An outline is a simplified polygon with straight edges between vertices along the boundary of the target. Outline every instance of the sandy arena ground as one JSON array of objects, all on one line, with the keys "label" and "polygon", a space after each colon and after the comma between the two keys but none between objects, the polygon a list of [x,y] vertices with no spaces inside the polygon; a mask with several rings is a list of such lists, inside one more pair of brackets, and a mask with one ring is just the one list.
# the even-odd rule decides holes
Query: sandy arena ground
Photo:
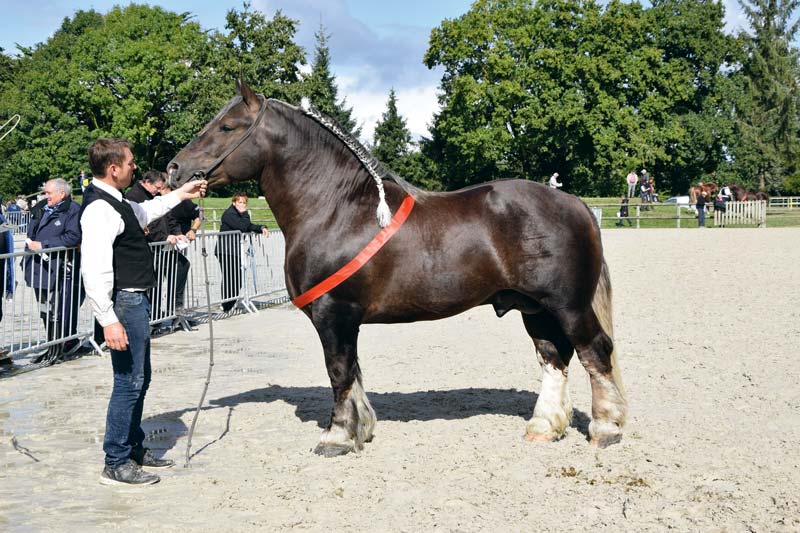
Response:
[{"label": "sandy arena ground", "polygon": [[[296,309],[276,309],[216,322],[217,366],[193,442],[191,468],[183,468],[187,433],[207,368],[207,326],[194,333],[178,333],[154,340],[154,378],[145,407],[147,444],[180,464],[162,473],[162,483],[143,488],[111,488],[99,485],[104,420],[111,379],[109,358],[89,357],[0,381],[0,530],[134,530],[272,531],[293,529],[319,531],[664,531],[800,531],[800,312],[800,229],[610,230],[603,235],[614,287],[616,339],[631,410],[622,444],[598,451],[588,446],[586,432],[591,403],[587,375],[574,357],[570,385],[575,408],[573,424],[559,443],[527,443],[522,437],[540,385],[540,370],[517,312],[498,320],[488,306],[440,322],[362,327],[360,350],[364,382],[379,419],[374,441],[361,453],[327,460],[312,453],[322,425],[327,423],[331,395],[318,340],[310,322]],[[12,437],[31,454],[27,456],[12,447]]]}]

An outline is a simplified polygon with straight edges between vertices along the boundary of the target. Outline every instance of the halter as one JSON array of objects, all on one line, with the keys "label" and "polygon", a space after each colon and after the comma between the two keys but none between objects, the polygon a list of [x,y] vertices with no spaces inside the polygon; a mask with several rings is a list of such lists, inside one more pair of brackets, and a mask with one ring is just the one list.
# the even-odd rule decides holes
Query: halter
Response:
[{"label": "halter", "polygon": [[243,136],[235,143],[231,146],[208,167],[204,170],[200,170],[193,173],[190,179],[203,179],[214,170],[251,135],[261,120],[265,112],[266,108],[267,99],[262,96],[262,102],[257,116],[254,122],[250,126]]}]

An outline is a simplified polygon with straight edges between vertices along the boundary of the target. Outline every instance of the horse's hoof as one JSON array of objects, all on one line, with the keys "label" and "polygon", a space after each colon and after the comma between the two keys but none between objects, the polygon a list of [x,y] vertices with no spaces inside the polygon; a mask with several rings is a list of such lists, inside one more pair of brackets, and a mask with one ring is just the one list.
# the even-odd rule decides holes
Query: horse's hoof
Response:
[{"label": "horse's hoof", "polygon": [[611,445],[616,444],[620,442],[622,438],[622,433],[613,434],[604,436],[598,436],[591,438],[590,443],[591,446],[596,448],[601,449],[605,448]]},{"label": "horse's hoof", "polygon": [[334,457],[345,455],[353,451],[351,448],[347,447],[324,445],[320,444],[315,447],[314,453],[321,456],[329,458]]},{"label": "horse's hoof", "polygon": [[524,437],[526,441],[531,442],[552,442],[557,440],[554,435],[550,434],[544,434],[538,433],[526,432]]},{"label": "horse's hoof", "polygon": [[529,422],[526,427],[525,439],[530,442],[554,442],[563,437],[564,431],[560,432],[556,431],[550,421],[541,417],[534,417]]}]

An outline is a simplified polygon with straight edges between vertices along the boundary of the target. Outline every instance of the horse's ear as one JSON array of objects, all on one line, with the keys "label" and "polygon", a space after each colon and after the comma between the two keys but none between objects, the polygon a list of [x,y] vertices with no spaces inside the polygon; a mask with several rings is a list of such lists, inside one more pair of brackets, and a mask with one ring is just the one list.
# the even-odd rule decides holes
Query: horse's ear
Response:
[{"label": "horse's ear", "polygon": [[259,102],[257,96],[248,85],[243,78],[239,78],[236,80],[236,84],[237,94],[242,95],[243,100],[248,107],[252,107],[259,108]]}]

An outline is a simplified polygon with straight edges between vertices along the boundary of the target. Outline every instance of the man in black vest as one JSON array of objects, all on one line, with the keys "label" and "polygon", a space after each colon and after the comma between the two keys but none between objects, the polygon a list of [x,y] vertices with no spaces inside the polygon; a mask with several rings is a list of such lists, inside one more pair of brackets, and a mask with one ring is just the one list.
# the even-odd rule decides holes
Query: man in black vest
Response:
[{"label": "man in black vest", "polygon": [[156,458],[143,444],[145,436],[141,426],[144,399],[151,379],[150,349],[150,304],[147,292],[156,283],[152,256],[143,230],[149,223],[167,213],[181,201],[202,196],[206,188],[206,181],[192,181],[170,194],[139,204],[124,200],[120,192],[130,185],[136,165],[128,142],[122,139],[100,138],[91,145],[88,152],[90,165],[94,178],[86,192],[81,212],[82,244],[82,260],[81,267],[85,290],[96,319],[103,328],[106,344],[110,348],[114,377],[113,388],[108,408],[104,441],[105,467],[100,477],[103,484],[149,484],[159,482],[159,476],[145,471],[140,467],[171,467],[174,461]]},{"label": "man in black vest", "polygon": [[[186,283],[190,266],[188,259],[175,249],[179,241],[188,243],[188,239],[182,235],[180,226],[173,214],[174,210],[149,224],[145,230],[148,243],[168,242],[169,246],[157,248],[156,265],[156,285],[151,293],[152,319],[161,321],[161,331],[172,329],[173,320],[162,320],[175,313],[175,303],[182,305],[184,288]],[[126,200],[142,203],[159,195],[166,195],[170,190],[166,184],[167,174],[156,170],[149,170],[140,180],[135,183],[125,195]]]}]

